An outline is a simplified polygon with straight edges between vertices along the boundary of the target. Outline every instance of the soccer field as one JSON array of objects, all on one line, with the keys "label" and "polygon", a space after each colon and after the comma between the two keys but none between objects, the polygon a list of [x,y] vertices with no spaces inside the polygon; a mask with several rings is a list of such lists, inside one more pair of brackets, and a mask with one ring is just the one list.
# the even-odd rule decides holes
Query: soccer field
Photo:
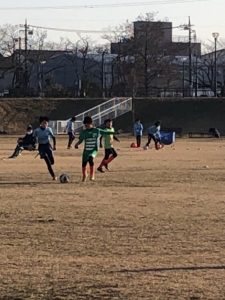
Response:
[{"label": "soccer field", "polygon": [[[182,139],[177,141],[174,147],[168,146],[158,151],[151,149],[145,151],[129,148],[133,139],[121,138],[121,143],[115,143],[115,147],[118,151],[118,157],[110,164],[111,171],[103,174],[96,173],[96,182],[81,183],[81,161],[82,147],[78,150],[66,150],[67,138],[58,137],[55,168],[57,175],[65,172],[70,175],[71,181],[68,185],[52,181],[43,160],[35,158],[36,152],[25,152],[15,160],[3,159],[11,154],[16,142],[16,137],[0,137],[0,286],[0,299],[12,300],[33,299],[52,299],[57,300],[72,299],[96,299],[100,300],[111,299],[164,299],[225,299],[225,140],[203,139]],[[104,151],[100,150],[95,162],[96,167],[101,160]]]}]

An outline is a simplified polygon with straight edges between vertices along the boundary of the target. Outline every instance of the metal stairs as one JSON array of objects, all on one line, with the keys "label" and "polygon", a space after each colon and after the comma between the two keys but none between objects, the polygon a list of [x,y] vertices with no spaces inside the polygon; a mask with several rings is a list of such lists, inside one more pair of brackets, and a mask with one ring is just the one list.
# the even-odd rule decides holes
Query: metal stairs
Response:
[{"label": "metal stairs", "polygon": [[[132,110],[132,98],[125,98],[117,97],[109,100],[103,103],[81,113],[75,116],[76,117],[75,126],[75,131],[78,132],[83,128],[83,121],[85,116],[91,116],[94,122],[94,125],[97,127],[101,126],[105,122],[103,121],[109,118],[114,119]],[[52,128],[54,133],[57,134],[65,134],[66,130],[66,127],[68,120],[55,120],[49,122],[49,126]],[[72,113],[71,116],[73,115]]]}]

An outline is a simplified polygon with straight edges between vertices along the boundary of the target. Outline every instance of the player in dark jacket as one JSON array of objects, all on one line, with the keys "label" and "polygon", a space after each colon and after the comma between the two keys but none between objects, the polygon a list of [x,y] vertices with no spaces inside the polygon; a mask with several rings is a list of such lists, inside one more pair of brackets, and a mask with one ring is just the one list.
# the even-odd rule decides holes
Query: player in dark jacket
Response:
[{"label": "player in dark jacket", "polygon": [[35,150],[35,139],[33,135],[33,129],[31,125],[30,124],[27,128],[27,131],[24,137],[19,138],[17,141],[17,145],[13,153],[9,158],[15,158],[24,150],[28,150],[30,151]]}]

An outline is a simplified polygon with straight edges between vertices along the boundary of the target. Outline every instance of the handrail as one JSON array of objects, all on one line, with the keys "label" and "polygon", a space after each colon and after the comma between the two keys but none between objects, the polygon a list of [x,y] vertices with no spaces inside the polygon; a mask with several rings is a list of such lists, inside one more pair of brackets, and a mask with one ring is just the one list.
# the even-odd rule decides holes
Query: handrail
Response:
[{"label": "handrail", "polygon": [[[75,126],[75,130],[78,130],[83,127],[83,121],[84,117],[88,115],[90,113],[97,126],[101,125],[105,118],[105,116],[113,113],[113,118],[115,118],[131,110],[132,108],[132,99],[130,96],[129,98],[125,97],[115,97],[111,99],[94,107],[83,112],[75,116],[76,117]],[[50,122],[53,123],[49,125],[55,130],[56,130],[57,134],[65,132],[66,125],[68,121],[69,120],[56,120]],[[110,103],[113,103],[113,105],[109,107]],[[130,102],[130,104],[126,103]]]},{"label": "handrail", "polygon": [[[109,111],[114,111],[115,109],[116,108],[120,106],[120,105],[125,103],[129,101],[130,100],[132,99],[130,98],[127,99],[120,103],[115,105],[114,106],[107,109],[101,112],[105,114],[111,112]],[[100,114],[96,114],[91,117],[94,119],[96,115],[97,116]]]},{"label": "handrail", "polygon": [[105,106],[107,104],[116,100],[116,99],[120,100],[118,99],[125,99],[124,101],[127,99],[125,98],[115,97],[111,99],[109,99],[109,100],[98,105],[88,110],[87,110],[84,112],[77,115],[76,114],[76,118],[80,118],[78,117],[81,116],[85,113],[85,114],[95,109],[97,109],[101,107],[101,106]]}]

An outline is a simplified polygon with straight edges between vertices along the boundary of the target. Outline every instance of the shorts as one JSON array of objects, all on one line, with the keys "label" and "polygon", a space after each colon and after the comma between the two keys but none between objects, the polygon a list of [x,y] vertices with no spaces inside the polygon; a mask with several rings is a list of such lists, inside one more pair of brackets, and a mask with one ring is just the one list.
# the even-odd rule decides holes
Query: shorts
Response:
[{"label": "shorts", "polygon": [[107,160],[111,154],[114,158],[115,156],[116,158],[117,154],[114,148],[106,148],[105,151],[105,155],[104,159],[106,159]]},{"label": "shorts", "polygon": [[89,159],[89,157],[93,157],[94,158],[96,157],[98,152],[97,150],[93,150],[89,151],[88,150],[84,150],[83,153],[82,159],[82,163],[87,163]]},{"label": "shorts", "polygon": [[39,144],[38,149],[40,156],[41,159],[44,159],[48,158],[51,164],[54,164],[54,159],[53,152],[51,144],[47,143],[49,144]]}]

